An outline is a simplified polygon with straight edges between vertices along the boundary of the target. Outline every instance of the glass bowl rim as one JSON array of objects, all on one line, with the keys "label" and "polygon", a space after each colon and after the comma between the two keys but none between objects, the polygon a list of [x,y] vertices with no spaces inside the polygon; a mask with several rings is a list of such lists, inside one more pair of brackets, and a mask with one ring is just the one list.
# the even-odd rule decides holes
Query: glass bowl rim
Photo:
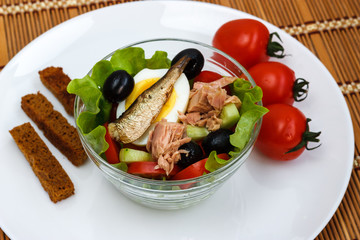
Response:
[{"label": "glass bowl rim", "polygon": [[[74,115],[76,128],[83,144],[97,160],[99,162],[108,169],[124,177],[143,184],[154,185],[166,185],[173,186],[197,182],[210,178],[224,172],[240,161],[240,163],[240,165],[245,162],[246,158],[241,162],[242,157],[252,149],[260,130],[262,122],[262,117],[256,122],[250,138],[243,150],[239,154],[235,156],[233,160],[220,168],[214,171],[198,177],[182,180],[165,180],[150,179],[130,174],[114,167],[93,150],[95,149],[90,146],[76,123],[79,114],[78,109],[81,99],[76,94],[74,106]],[[207,48],[223,56],[230,61],[244,73],[254,88],[257,85],[245,68],[232,57],[220,50],[208,44],[197,41],[178,38],[155,38],[153,39],[149,39],[128,44],[111,52],[100,60],[107,60],[118,50],[142,44],[154,42],[169,41],[189,43],[202,46],[202,47]],[[179,189],[170,191],[179,191],[190,190],[188,189]],[[91,76],[92,68],[86,75]],[[262,100],[256,103],[262,106]],[[105,171],[102,168],[101,171]],[[99,167],[97,163],[95,164]]]}]

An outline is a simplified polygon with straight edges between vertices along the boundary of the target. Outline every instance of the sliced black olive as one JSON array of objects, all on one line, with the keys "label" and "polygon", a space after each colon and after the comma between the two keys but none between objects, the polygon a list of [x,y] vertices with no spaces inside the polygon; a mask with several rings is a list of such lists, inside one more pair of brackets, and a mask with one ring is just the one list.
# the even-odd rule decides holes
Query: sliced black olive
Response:
[{"label": "sliced black olive", "polygon": [[193,141],[191,141],[189,142],[184,144],[179,147],[179,149],[183,149],[188,151],[188,153],[187,154],[183,153],[181,153],[181,158],[178,162],[177,165],[183,168],[185,168],[191,165],[192,164],[197,162],[203,159],[203,152],[201,148],[198,144]]},{"label": "sliced black olive", "polygon": [[171,63],[171,65],[173,65],[180,59],[184,56],[186,55],[191,58],[191,59],[186,67],[184,71],[184,73],[189,80],[193,79],[194,78],[198,75],[199,75],[204,65],[204,57],[200,51],[196,49],[192,48],[188,48],[188,49],[183,50],[176,55],[173,59]]},{"label": "sliced black olive", "polygon": [[217,154],[222,153],[227,153],[233,150],[234,147],[231,145],[230,140],[230,135],[234,133],[231,130],[227,129],[220,129],[210,133],[203,139],[202,146],[204,150],[206,155],[209,155],[211,151],[216,150]]},{"label": "sliced black olive", "polygon": [[108,101],[113,103],[122,101],[126,99],[130,94],[133,90],[134,86],[134,81],[133,77],[123,70],[119,70],[112,72],[105,81],[103,87],[103,94],[104,96]]}]

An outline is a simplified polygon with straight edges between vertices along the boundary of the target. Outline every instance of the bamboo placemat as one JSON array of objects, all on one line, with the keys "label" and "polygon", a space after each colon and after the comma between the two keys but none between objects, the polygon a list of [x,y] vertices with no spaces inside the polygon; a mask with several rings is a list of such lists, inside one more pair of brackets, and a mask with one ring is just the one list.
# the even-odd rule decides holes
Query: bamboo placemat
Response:
[{"label": "bamboo placemat", "polygon": [[[346,193],[339,207],[331,220],[316,239],[360,239],[360,122],[360,39],[360,0],[200,0],[203,1],[226,6],[255,15],[283,29],[301,42],[317,56],[329,70],[335,79],[345,98],[351,113],[355,136],[354,168],[352,172],[351,179]],[[45,31],[66,20],[83,13],[107,6],[130,1],[108,0],[18,0],[0,0],[0,71],[14,55],[22,49],[25,45]],[[0,228],[0,240],[9,239]]]}]

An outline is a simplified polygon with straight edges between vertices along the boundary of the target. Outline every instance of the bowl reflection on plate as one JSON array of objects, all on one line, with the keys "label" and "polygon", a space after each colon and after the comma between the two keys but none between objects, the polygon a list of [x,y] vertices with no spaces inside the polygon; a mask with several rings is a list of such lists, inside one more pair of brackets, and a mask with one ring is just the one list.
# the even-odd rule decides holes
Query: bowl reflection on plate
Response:
[{"label": "bowl reflection on plate", "polygon": [[[196,178],[185,180],[168,181],[149,179],[129,174],[114,167],[96,153],[89,144],[77,127],[81,141],[88,156],[96,165],[107,179],[123,194],[134,201],[141,204],[152,208],[172,210],[188,207],[196,204],[212,195],[219,187],[235,173],[248,157],[253,147],[261,125],[260,119],[252,132],[251,138],[244,149],[230,162],[221,168],[211,173]],[[224,53],[208,45],[198,42],[180,39],[153,39],[128,45],[122,48],[133,47],[140,47],[145,50],[146,58],[151,57],[154,52],[158,50],[166,51],[170,60],[180,51],[187,48],[194,48],[199,50],[204,56],[205,61],[203,70],[207,70],[216,72],[224,76],[239,76],[244,73],[254,87],[255,84],[251,77],[243,67],[233,59]],[[84,105],[79,97],[75,98],[75,115],[75,120],[84,109]],[[103,59],[109,59],[113,53],[107,56]]]}]

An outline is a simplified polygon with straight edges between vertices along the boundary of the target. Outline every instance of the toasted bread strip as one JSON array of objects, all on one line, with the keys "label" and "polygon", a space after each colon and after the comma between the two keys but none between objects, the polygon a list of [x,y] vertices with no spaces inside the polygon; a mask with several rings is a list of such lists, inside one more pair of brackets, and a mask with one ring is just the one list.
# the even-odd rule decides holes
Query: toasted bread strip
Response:
[{"label": "toasted bread strip", "polygon": [[49,196],[51,200],[55,203],[61,200],[65,199],[74,194],[74,186],[71,180],[56,158],[52,154],[46,145],[31,125],[30,123],[25,123],[16,127],[9,131],[21,151],[31,166],[33,171],[38,178],[42,186]]},{"label": "toasted bread strip", "polygon": [[63,71],[64,70],[60,67],[49,67],[39,71],[40,78],[42,82],[55,96],[61,103],[64,107],[66,111],[69,115],[73,116],[75,95],[73,94],[69,94],[67,91],[67,86],[71,80]]},{"label": "toasted bread strip", "polygon": [[71,125],[68,122],[59,112],[53,109],[53,105],[49,102],[45,96],[39,92],[36,94],[29,94],[22,97],[21,106],[24,111],[37,125],[44,133],[44,134],[54,146],[60,150],[74,165],[79,166],[88,158],[84,150],[80,141],[79,136],[75,128]]}]

